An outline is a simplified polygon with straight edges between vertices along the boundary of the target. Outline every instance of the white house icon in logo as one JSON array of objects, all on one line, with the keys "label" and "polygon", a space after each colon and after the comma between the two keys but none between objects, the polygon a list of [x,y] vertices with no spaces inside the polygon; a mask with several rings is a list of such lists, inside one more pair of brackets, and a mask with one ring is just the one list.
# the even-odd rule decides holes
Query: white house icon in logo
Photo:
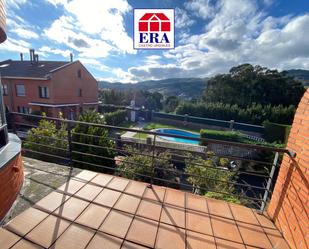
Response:
[{"label": "white house icon in logo", "polygon": [[134,9],[134,49],[169,49],[174,48],[174,9]]},{"label": "white house icon in logo", "polygon": [[170,31],[171,24],[169,18],[163,13],[146,13],[139,21],[139,30],[140,32],[149,31],[157,32],[160,31]]}]

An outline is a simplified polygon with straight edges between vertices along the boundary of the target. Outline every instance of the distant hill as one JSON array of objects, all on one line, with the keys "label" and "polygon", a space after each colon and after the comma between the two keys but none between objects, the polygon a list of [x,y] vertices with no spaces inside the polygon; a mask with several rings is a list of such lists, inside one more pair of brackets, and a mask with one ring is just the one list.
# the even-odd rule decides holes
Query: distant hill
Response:
[{"label": "distant hill", "polygon": [[309,70],[295,69],[291,69],[293,70],[287,70],[287,71],[289,75],[295,77],[293,78],[297,79],[302,82],[305,86],[309,86]]},{"label": "distant hill", "polygon": [[136,83],[122,83],[118,82],[112,83],[105,81],[99,81],[98,85],[100,89],[106,89],[127,90],[131,89],[138,90],[147,90],[151,92],[159,92],[164,95],[169,96],[177,96],[188,99],[201,96],[206,86],[208,78],[169,78],[171,79],[145,81]]}]

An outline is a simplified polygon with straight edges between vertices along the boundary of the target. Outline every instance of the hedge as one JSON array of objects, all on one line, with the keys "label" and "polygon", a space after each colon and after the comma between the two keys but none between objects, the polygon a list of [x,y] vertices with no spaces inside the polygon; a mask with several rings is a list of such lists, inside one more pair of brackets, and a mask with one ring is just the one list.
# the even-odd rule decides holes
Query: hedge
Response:
[{"label": "hedge", "polygon": [[127,115],[127,111],[125,110],[118,110],[118,111],[106,113],[105,112],[104,117],[106,124],[111,125],[118,125],[125,121],[126,121]]},{"label": "hedge", "polygon": [[269,142],[277,142],[286,143],[288,138],[291,127],[290,125],[285,125],[276,123],[268,122],[270,121],[265,121],[263,124],[265,129],[264,134],[264,138]]},{"label": "hedge", "polygon": [[222,131],[210,130],[206,130],[202,129],[200,132],[201,138],[208,139],[222,140],[226,141],[239,142],[243,142],[244,139],[239,132],[231,131]]},{"label": "hedge", "polygon": [[219,119],[228,121],[233,120],[236,122],[241,122],[256,125],[261,125],[264,121],[268,120],[275,123],[291,124],[293,120],[295,112],[295,107],[291,105],[287,107],[281,105],[277,106],[254,104],[245,108],[242,108],[237,105],[233,105],[221,103],[209,103],[203,102],[197,103],[185,102],[178,106],[176,110],[176,114],[181,115],[187,114],[193,116],[205,118]]}]

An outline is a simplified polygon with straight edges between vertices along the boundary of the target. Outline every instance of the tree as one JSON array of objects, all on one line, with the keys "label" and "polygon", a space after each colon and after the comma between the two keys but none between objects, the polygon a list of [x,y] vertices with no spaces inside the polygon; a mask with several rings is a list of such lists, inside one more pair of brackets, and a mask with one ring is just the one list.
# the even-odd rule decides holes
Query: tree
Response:
[{"label": "tree", "polygon": [[170,113],[176,112],[175,111],[176,109],[180,102],[181,101],[177,98],[179,97],[173,96],[169,96],[169,98],[168,96],[164,102],[163,108],[165,112]]},{"label": "tree", "polygon": [[[87,124],[77,124],[72,131],[72,137],[73,159],[79,161],[86,162],[86,164],[81,163],[77,163],[77,165],[85,167],[85,165],[92,169],[91,164],[100,165],[103,168],[95,168],[104,172],[108,172],[113,171],[115,154],[113,149],[114,145],[114,141],[109,138],[109,131],[105,128]],[[94,111],[88,111],[90,112],[85,112],[80,116],[78,121],[83,122],[98,124],[105,124],[104,119],[98,112]]]},{"label": "tree", "polygon": [[304,88],[301,82],[297,81],[283,72],[279,72],[276,70],[272,70],[259,66],[253,66],[249,64],[244,64],[239,66],[231,68],[229,74],[224,74],[218,75],[210,79],[207,83],[203,98],[207,102],[221,102],[227,104],[236,104],[243,107],[257,103],[263,105],[281,105],[286,106],[293,105],[297,106],[304,92]]}]

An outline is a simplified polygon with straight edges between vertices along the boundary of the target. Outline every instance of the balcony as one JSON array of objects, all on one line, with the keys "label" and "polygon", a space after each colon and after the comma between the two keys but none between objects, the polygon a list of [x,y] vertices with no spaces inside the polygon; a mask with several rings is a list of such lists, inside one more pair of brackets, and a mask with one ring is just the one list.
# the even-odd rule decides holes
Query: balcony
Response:
[{"label": "balcony", "polygon": [[[40,183],[45,186],[52,182],[52,186],[32,203],[30,207],[6,223],[0,231],[1,248],[106,248],[110,249],[117,248],[136,249],[149,248],[184,249],[207,248],[290,248],[279,231],[264,211],[272,192],[276,172],[279,168],[280,154],[291,154],[288,150],[252,145],[247,145],[214,140],[200,141],[204,145],[188,146],[182,144],[165,142],[160,133],[95,124],[84,123],[75,121],[33,116],[25,121],[25,114],[13,114],[13,130],[20,134],[21,128],[27,126],[33,127],[37,125],[36,119],[44,119],[54,122],[57,128],[66,123],[67,134],[63,136],[61,143],[65,147],[54,148],[53,143],[43,144],[47,135],[39,134],[40,142],[29,142],[36,146],[24,147],[24,156],[40,157],[41,160],[52,160],[66,169],[65,182],[60,188],[58,182],[51,180],[54,175],[60,175],[60,169],[53,170],[45,182],[42,177]],[[84,127],[97,127],[108,131],[108,140],[101,144],[95,139],[76,139],[83,137],[96,138],[96,135],[79,132],[75,129],[77,125]],[[123,139],[120,134],[126,131],[146,134],[147,138],[139,140]],[[49,170],[44,161],[34,160],[36,170]],[[206,192],[218,198],[237,200],[241,205],[203,196]],[[228,164],[224,167],[220,164],[221,158],[233,160],[233,164]],[[195,170],[207,169],[208,175],[197,175]],[[114,152],[108,158],[101,149],[107,149]],[[132,170],[140,167],[149,168],[145,171],[136,171]],[[166,162],[174,167],[163,167]],[[92,158],[99,158],[100,160],[88,160]],[[218,178],[223,174],[230,176]],[[30,176],[30,180],[39,180]],[[190,164],[191,170],[185,168]],[[94,148],[87,151],[83,148]],[[261,160],[261,152],[265,160]],[[134,160],[128,160],[131,156]]]}]

